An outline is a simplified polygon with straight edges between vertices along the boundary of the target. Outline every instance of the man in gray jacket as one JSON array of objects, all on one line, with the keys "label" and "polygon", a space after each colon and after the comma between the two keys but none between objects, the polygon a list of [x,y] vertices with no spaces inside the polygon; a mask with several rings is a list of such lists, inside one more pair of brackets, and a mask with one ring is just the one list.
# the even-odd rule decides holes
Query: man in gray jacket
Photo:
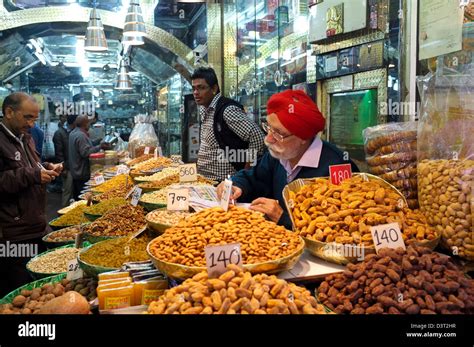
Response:
[{"label": "man in gray jacket", "polygon": [[78,200],[81,191],[86,183],[90,178],[90,172],[89,155],[97,152],[103,149],[109,149],[110,145],[103,143],[94,147],[91,140],[90,140],[88,132],[89,128],[89,120],[87,116],[82,115],[76,118],[76,128],[70,133],[69,138],[68,152],[69,154],[69,167],[73,180],[73,185],[74,199]]}]

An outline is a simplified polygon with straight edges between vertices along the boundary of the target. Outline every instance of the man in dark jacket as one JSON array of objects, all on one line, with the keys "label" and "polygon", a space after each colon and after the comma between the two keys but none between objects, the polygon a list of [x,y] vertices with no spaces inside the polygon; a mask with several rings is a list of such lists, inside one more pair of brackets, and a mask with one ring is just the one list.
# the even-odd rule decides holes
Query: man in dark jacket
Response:
[{"label": "man in dark jacket", "polygon": [[97,152],[101,149],[108,149],[111,147],[105,143],[95,146],[94,147],[89,137],[89,120],[86,115],[82,115],[76,118],[76,128],[70,133],[68,147],[69,159],[69,166],[73,180],[73,185],[74,199],[78,199],[79,195],[85,184],[90,178],[90,172],[89,155]]},{"label": "man in dark jacket", "polygon": [[[296,90],[288,90],[272,96],[267,103],[268,121],[262,126],[267,133],[265,141],[269,151],[262,158],[254,168],[240,171],[233,177],[232,198],[244,202],[251,202],[250,208],[263,213],[271,220],[292,230],[291,221],[285,208],[282,193],[284,186],[298,178],[308,178],[329,176],[329,166],[333,165],[351,163],[352,172],[358,171],[357,166],[342,152],[335,146],[321,139],[316,135],[323,130],[325,125],[325,119],[319,111],[316,104],[302,91]],[[217,193],[219,198],[222,194],[223,183],[220,183]]]},{"label": "man in dark jacket", "polygon": [[49,230],[45,218],[45,211],[46,193],[45,184],[50,182],[58,176],[62,169],[61,165],[46,163],[41,164],[31,136],[27,131],[34,126],[39,114],[39,106],[32,97],[24,93],[13,93],[6,97],[2,106],[3,120],[0,124],[0,279],[0,296],[26,283],[31,281],[25,266],[28,260],[39,252],[42,246],[41,237]]},{"label": "man in dark jacket", "polygon": [[197,68],[191,77],[193,94],[196,102],[200,107],[199,111],[201,124],[200,139],[200,146],[198,154],[197,168],[199,173],[212,180],[220,181],[240,170],[254,165],[259,157],[263,154],[265,147],[263,140],[264,135],[256,123],[247,116],[241,105],[230,99],[221,96],[216,75],[212,68]]},{"label": "man in dark jacket", "polygon": [[[64,169],[61,176],[62,180],[62,207],[67,206],[73,197],[73,188],[72,177],[70,173],[68,157],[69,157],[68,147],[69,135],[75,126],[76,115],[61,115],[58,125],[58,129],[53,136],[53,141],[55,152],[55,158],[57,163],[63,163]],[[67,121],[67,129],[65,126]]]}]

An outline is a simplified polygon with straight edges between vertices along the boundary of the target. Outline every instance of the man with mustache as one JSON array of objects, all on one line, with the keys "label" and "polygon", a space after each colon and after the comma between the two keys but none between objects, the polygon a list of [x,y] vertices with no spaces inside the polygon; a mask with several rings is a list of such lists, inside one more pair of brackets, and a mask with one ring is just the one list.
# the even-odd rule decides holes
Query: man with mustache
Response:
[{"label": "man with mustache", "polygon": [[[46,184],[56,179],[61,173],[63,168],[61,164],[41,163],[39,154],[36,150],[32,137],[28,130],[33,128],[39,116],[40,110],[39,106],[35,99],[29,95],[21,92],[16,92],[7,96],[2,105],[3,119],[0,123],[0,246],[4,251],[0,259],[0,297],[31,280],[26,265],[30,258],[45,249],[41,239],[45,234],[51,230],[45,219],[46,191]],[[19,250],[9,254],[5,249]]]},{"label": "man with mustache", "polygon": [[[334,165],[351,163],[353,173],[359,171],[356,165],[340,150],[336,146],[320,139],[318,135],[324,128],[325,120],[315,103],[302,90],[286,90],[271,97],[267,104],[267,123],[261,124],[267,134],[264,140],[268,150],[255,167],[238,172],[231,178],[233,182],[231,199],[238,199],[243,202],[251,202],[250,209],[264,213],[272,221],[291,229],[291,221],[285,208],[282,192],[285,185],[299,178],[308,178],[329,176],[329,166]],[[218,186],[217,194],[220,199],[223,189],[223,182]]]}]

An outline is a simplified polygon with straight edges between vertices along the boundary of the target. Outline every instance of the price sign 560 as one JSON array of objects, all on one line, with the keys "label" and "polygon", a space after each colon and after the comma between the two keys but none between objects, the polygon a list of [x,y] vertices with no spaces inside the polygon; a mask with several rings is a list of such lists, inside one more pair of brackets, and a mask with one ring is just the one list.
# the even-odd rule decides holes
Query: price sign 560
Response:
[{"label": "price sign 560", "polygon": [[205,248],[206,263],[209,277],[217,277],[226,271],[227,265],[232,264],[242,266],[242,260],[239,243],[233,243],[235,244],[230,244],[215,246],[209,246]]},{"label": "price sign 560", "polygon": [[179,174],[180,182],[192,182],[197,181],[197,170],[195,162],[190,164],[184,164],[179,166]]}]

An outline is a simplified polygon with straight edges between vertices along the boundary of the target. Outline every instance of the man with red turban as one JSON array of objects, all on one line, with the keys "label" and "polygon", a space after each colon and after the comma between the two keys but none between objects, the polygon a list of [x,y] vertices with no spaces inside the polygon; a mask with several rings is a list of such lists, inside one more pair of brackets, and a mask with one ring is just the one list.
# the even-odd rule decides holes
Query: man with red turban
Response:
[{"label": "man with red turban", "polygon": [[[270,97],[267,104],[267,123],[261,124],[267,134],[264,140],[268,150],[256,166],[246,170],[242,170],[232,176],[233,186],[232,199],[238,199],[242,202],[251,202],[250,208],[263,213],[272,221],[291,229],[291,222],[287,211],[283,208],[284,204],[282,193],[284,186],[297,178],[308,178],[329,176],[329,166],[351,163],[353,173],[359,171],[356,165],[348,159],[348,154],[341,151],[334,145],[320,139],[318,135],[325,127],[325,119],[316,105],[307,94],[299,90],[287,90]],[[218,187],[217,192],[219,199],[223,189],[223,182]]]}]

